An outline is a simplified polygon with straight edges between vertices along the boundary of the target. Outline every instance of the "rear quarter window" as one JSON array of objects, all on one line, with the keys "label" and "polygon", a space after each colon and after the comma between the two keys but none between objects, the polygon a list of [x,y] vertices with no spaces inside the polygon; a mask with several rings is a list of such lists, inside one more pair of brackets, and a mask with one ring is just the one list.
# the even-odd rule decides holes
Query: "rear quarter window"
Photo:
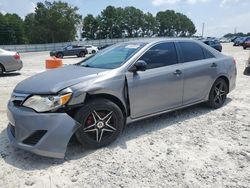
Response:
[{"label": "rear quarter window", "polygon": [[215,58],[215,56],[208,50],[204,48],[202,48],[204,53],[205,58],[207,59],[211,58]]},{"label": "rear quarter window", "polygon": [[202,47],[200,45],[193,42],[179,42],[180,47],[181,49],[183,60],[183,62],[188,62],[200,60],[205,59],[205,58]]}]

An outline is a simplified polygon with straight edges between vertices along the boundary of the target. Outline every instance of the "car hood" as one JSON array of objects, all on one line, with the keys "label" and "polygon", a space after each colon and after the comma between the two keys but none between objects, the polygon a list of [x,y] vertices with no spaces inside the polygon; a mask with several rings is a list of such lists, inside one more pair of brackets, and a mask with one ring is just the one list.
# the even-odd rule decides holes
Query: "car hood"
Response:
[{"label": "car hood", "polygon": [[99,77],[100,73],[105,74],[108,72],[107,69],[101,69],[84,67],[72,65],[71,65],[60,68],[46,71],[30,77],[21,82],[15,87],[14,92],[18,93],[33,94],[54,94],[60,91],[61,90],[84,81],[88,81]]}]

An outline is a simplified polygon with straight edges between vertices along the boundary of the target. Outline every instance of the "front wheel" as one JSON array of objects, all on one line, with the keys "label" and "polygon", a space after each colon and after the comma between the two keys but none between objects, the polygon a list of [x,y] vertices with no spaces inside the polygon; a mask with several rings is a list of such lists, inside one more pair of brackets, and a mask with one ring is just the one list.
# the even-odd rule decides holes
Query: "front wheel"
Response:
[{"label": "front wheel", "polygon": [[225,102],[225,101],[227,97],[228,90],[228,86],[224,79],[220,79],[222,78],[216,80],[212,87],[209,95],[208,106],[215,109],[222,107]]},{"label": "front wheel", "polygon": [[119,136],[123,129],[125,123],[123,114],[120,108],[114,103],[106,99],[97,99],[92,101],[91,101],[86,104],[81,108],[79,110],[76,115],[76,120],[81,123],[82,126],[77,130],[75,134],[78,141],[82,144],[84,148],[94,149],[98,148],[103,147],[111,143]]}]

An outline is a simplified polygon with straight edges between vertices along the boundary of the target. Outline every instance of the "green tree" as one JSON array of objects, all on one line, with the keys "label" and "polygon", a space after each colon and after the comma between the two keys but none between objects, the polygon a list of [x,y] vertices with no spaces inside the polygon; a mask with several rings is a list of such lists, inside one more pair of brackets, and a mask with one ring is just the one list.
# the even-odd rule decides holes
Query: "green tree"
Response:
[{"label": "green tree", "polygon": [[114,28],[119,26],[116,25],[117,17],[116,12],[117,12],[115,7],[111,6],[109,6],[101,12],[101,22],[102,22],[101,26],[104,36],[106,36],[108,38],[113,38],[114,36]]},{"label": "green tree", "polygon": [[0,13],[0,43],[3,44],[22,44],[26,42],[25,34],[24,29],[24,23],[22,19],[16,14],[10,14],[8,13],[4,15]]},{"label": "green tree", "polygon": [[128,37],[137,37],[139,33],[139,28],[140,30],[143,26],[143,12],[140,10],[134,7],[125,7],[124,10],[124,22],[125,28],[128,34]]},{"label": "green tree", "polygon": [[85,38],[85,37],[91,39],[95,39],[95,36],[98,30],[98,23],[97,19],[92,15],[90,14],[86,16],[83,20],[83,33],[82,37]]},{"label": "green tree", "polygon": [[167,11],[162,11],[157,13],[156,18],[159,23],[159,32],[160,36],[170,36],[168,37],[177,36],[185,37],[188,36],[192,36],[196,31],[195,27],[192,21],[185,15],[180,13],[176,13],[175,11],[171,10],[165,10]]},{"label": "green tree", "polygon": [[40,3],[42,2],[37,3],[37,6],[35,10],[35,13],[29,14],[25,17],[25,24],[26,32],[29,33],[28,38],[30,43],[43,43],[62,42],[71,41],[75,39],[76,33],[76,26],[80,23],[81,19],[81,15],[77,14],[78,9],[77,7],[73,7],[68,4],[64,2],[58,1],[51,2],[45,1],[45,3]]},{"label": "green tree", "polygon": [[156,18],[159,23],[159,35],[162,36],[174,36],[174,31],[176,19],[176,15],[174,11],[172,10],[167,10],[163,12],[163,11],[157,13]]},{"label": "green tree", "polygon": [[158,23],[156,19],[152,14],[148,12],[149,13],[144,14],[143,17],[143,26],[142,28],[143,32],[143,36],[152,36],[153,34],[157,34],[158,32]]}]

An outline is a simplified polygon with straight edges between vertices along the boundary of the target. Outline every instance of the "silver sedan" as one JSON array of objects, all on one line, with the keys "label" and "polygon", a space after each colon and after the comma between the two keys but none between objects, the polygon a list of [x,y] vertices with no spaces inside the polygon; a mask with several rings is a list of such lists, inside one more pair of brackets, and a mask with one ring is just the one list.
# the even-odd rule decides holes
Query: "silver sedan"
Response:
[{"label": "silver sedan", "polygon": [[70,139],[74,133],[78,141],[86,148],[98,148],[108,145],[118,137],[127,123],[143,119],[203,102],[207,103],[210,107],[215,109],[221,107],[225,103],[228,93],[235,88],[236,78],[236,63],[232,57],[226,56],[201,42],[187,39],[161,39],[151,41],[147,40],[123,43],[107,48],[75,65],[65,67],[40,73],[21,82],[16,86],[9,102],[7,112],[9,123],[7,131],[9,139],[14,146],[33,152],[40,155],[63,158]]},{"label": "silver sedan", "polygon": [[23,64],[20,58],[20,57],[19,53],[5,50],[1,49],[0,50],[0,75],[1,75],[5,72],[10,72],[20,70],[23,66]]}]

